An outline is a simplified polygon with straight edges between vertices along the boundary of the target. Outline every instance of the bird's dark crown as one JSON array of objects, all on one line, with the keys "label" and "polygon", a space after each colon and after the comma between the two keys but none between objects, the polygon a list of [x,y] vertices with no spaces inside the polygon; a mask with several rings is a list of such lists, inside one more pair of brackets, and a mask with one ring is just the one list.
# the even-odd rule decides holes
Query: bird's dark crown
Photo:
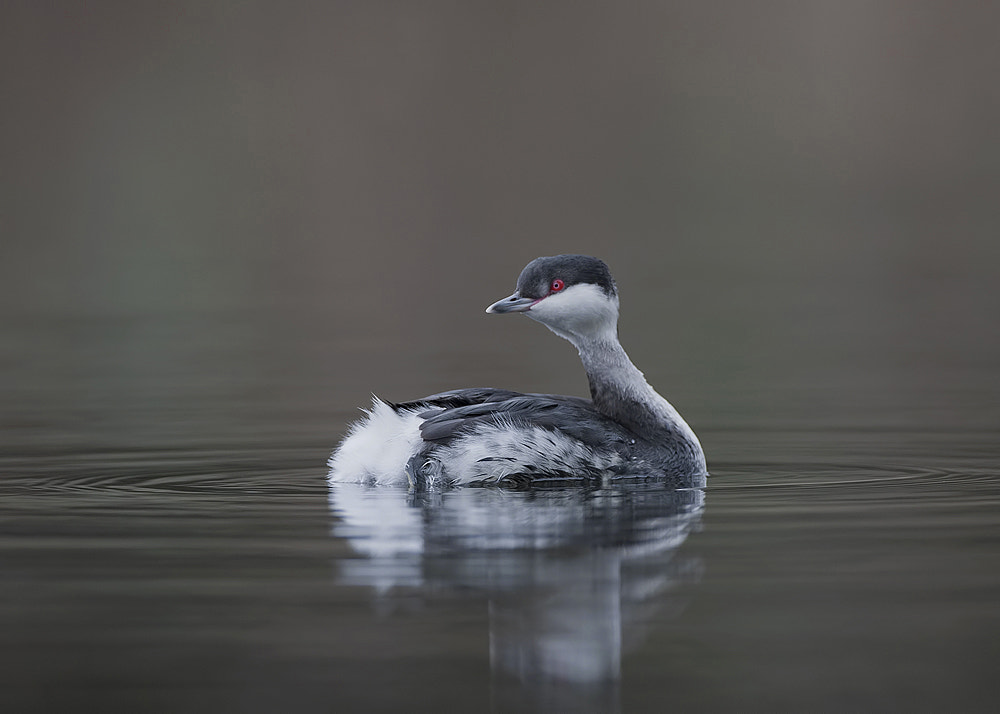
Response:
[{"label": "bird's dark crown", "polygon": [[601,288],[609,298],[617,295],[616,285],[606,264],[597,258],[583,255],[566,254],[556,256],[535,258],[522,270],[517,282],[517,291],[521,297],[541,298],[548,294],[553,281],[557,279],[562,280],[567,288],[577,284],[593,284]]}]

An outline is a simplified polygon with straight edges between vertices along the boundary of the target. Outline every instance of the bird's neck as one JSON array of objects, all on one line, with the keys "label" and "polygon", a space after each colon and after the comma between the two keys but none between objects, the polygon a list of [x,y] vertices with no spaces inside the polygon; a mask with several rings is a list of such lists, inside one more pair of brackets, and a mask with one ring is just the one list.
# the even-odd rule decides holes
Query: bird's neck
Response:
[{"label": "bird's neck", "polygon": [[640,435],[653,435],[663,432],[680,435],[697,443],[697,438],[674,407],[650,386],[641,371],[634,365],[617,339],[617,335],[612,333],[585,340],[574,340],[589,380],[591,396],[595,406],[600,412]]}]

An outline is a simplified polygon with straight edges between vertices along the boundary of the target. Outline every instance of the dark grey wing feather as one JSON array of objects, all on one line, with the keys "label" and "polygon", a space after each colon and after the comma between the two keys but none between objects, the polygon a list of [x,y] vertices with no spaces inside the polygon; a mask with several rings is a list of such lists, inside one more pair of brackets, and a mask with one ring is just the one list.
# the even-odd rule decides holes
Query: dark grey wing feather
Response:
[{"label": "dark grey wing feather", "polygon": [[425,419],[421,425],[421,436],[425,441],[442,443],[485,423],[490,424],[511,423],[516,425],[535,426],[561,432],[584,443],[614,448],[614,442],[624,442],[630,440],[630,434],[622,427],[596,410],[588,400],[554,395],[518,395],[504,400],[478,403],[453,408],[433,409],[421,415]]},{"label": "dark grey wing feather", "polygon": [[391,407],[398,411],[425,407],[429,409],[450,409],[458,407],[501,401],[515,397],[524,396],[520,393],[509,390],[490,388],[468,388],[452,390],[432,395],[413,401],[398,403],[390,403]]}]

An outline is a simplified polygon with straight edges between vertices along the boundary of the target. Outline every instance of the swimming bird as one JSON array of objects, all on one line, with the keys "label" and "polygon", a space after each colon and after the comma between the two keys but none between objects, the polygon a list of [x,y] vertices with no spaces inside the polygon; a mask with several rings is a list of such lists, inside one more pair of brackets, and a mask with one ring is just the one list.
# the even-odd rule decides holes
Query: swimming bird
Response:
[{"label": "swimming bird", "polygon": [[375,398],[367,416],[350,427],[348,434],[329,459],[330,480],[387,483],[407,481],[413,489],[450,485],[494,485],[522,487],[549,482],[601,483],[605,478],[642,477],[663,479],[678,486],[702,486],[707,474],[704,453],[697,437],[675,408],[652,388],[627,355],[618,338],[619,295],[607,265],[597,258],[581,255],[562,255],[533,259],[518,276],[515,293],[488,306],[487,314],[520,313],[542,324],[577,348],[589,381],[591,399],[547,394],[525,394],[497,388],[456,389],[407,402],[392,403]]}]

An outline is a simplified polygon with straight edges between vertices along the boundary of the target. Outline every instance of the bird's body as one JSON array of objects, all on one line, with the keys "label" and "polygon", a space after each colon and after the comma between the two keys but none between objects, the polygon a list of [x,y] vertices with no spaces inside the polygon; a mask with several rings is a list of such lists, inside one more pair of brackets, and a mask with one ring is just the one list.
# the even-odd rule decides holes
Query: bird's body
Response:
[{"label": "bird's body", "polygon": [[413,488],[450,484],[498,484],[521,485],[549,481],[598,481],[619,476],[663,478],[681,486],[702,485],[706,474],[705,459],[697,437],[669,402],[654,391],[628,357],[617,338],[618,296],[616,287],[604,262],[585,256],[565,255],[533,260],[521,273],[515,294],[488,307],[487,313],[523,312],[577,346],[590,383],[591,399],[556,395],[526,394],[491,388],[459,389],[396,405],[376,399],[366,418],[352,426],[347,437],[330,458],[330,480],[389,483],[407,480]]}]

